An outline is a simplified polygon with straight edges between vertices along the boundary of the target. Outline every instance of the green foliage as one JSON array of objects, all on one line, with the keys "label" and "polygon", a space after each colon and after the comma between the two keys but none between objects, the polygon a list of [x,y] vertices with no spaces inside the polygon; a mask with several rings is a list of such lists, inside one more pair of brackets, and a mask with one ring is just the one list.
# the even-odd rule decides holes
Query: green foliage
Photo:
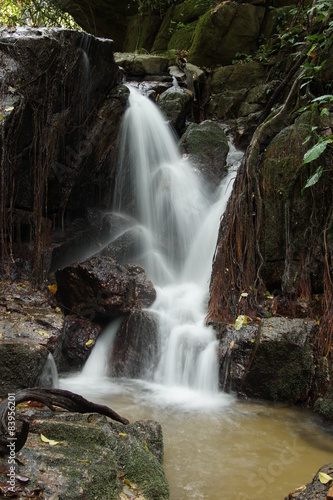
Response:
[{"label": "green foliage", "polygon": [[75,29],[80,29],[71,16],[65,12],[66,6],[66,1],[62,2],[55,0],[21,0],[17,1],[13,0],[2,0],[2,3],[0,13],[0,25],[11,27],[18,26],[47,27],[63,27]]},{"label": "green foliage", "polygon": [[252,55],[247,54],[239,52],[236,52],[235,55],[234,59],[232,60],[232,64],[241,64],[246,63],[252,61]]}]

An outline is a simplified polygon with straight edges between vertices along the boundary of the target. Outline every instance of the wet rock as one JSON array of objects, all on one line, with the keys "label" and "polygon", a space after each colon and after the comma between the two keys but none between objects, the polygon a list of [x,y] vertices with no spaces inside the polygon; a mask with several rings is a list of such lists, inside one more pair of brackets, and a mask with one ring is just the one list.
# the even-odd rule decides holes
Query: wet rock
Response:
[{"label": "wet rock", "polygon": [[164,73],[167,73],[168,63],[168,58],[161,56],[157,56],[146,54],[122,53],[115,53],[114,57],[117,64],[122,67],[127,75],[136,76],[152,75],[156,75]]},{"label": "wet rock", "polygon": [[132,378],[144,378],[152,374],[156,368],[158,347],[157,329],[158,327],[157,321],[153,314],[143,311],[136,311],[123,321],[116,335],[111,356],[110,367],[110,376],[114,376]]},{"label": "wet rock", "polygon": [[6,340],[0,342],[0,357],[1,361],[0,372],[0,396],[5,396],[20,389],[37,386],[39,378],[42,372],[49,353],[46,347],[27,340]]},{"label": "wet rock", "polygon": [[95,257],[88,261],[56,271],[59,296],[66,310],[91,320],[108,319],[123,315],[128,315],[136,309],[150,306],[155,299],[156,293],[153,284],[146,276],[143,269],[137,266],[121,266],[112,259],[107,257]]},{"label": "wet rock", "polygon": [[[221,385],[227,390],[237,391],[240,395],[276,401],[286,401],[294,403],[308,401],[315,384],[316,364],[312,344],[317,327],[315,322],[310,320],[279,318],[263,318],[259,324],[245,325],[238,331],[220,324],[220,363]],[[215,328],[219,332],[219,327],[215,324]]]},{"label": "wet rock", "polygon": [[157,102],[158,106],[170,124],[171,124],[178,134],[181,134],[184,130],[186,118],[190,114],[193,101],[193,95],[191,92],[180,89],[172,88],[162,94]]},{"label": "wet rock", "polygon": [[[158,423],[150,421],[141,421],[125,426],[111,423],[105,418],[98,415],[79,415],[67,412],[57,412],[51,417],[49,412],[38,412],[34,410],[33,415],[28,416],[31,423],[29,436],[26,444],[19,454],[20,460],[16,466],[16,474],[28,478],[28,483],[17,483],[21,497],[41,490],[44,498],[80,498],[91,499],[95,498],[112,499],[120,498],[126,493],[130,495],[153,500],[157,498],[169,499],[169,488],[160,458],[163,454],[163,440],[161,427]],[[41,434],[58,442],[53,446],[41,441]],[[1,477],[6,482],[6,477],[1,471]]]},{"label": "wet rock", "polygon": [[301,486],[293,492],[288,494],[285,498],[285,500],[290,500],[294,499],[301,500],[328,500],[332,498],[332,492],[330,492],[330,496],[327,495],[332,485],[332,481],[329,481],[325,484],[322,483],[319,478],[319,474],[322,473],[326,474],[331,477],[333,477],[333,462],[320,468],[314,477],[311,483],[309,483],[305,486]]},{"label": "wet rock", "polygon": [[102,326],[98,324],[82,318],[78,318],[74,316],[68,315],[65,318],[61,344],[54,353],[54,357],[59,371],[65,372],[70,371],[79,371],[83,366],[90,354],[102,329]]},{"label": "wet rock", "polygon": [[227,156],[229,149],[228,140],[222,127],[219,123],[207,120],[199,124],[190,124],[181,138],[180,143],[181,148],[184,153],[188,154],[193,163],[198,166],[211,187],[215,189],[226,173],[225,165]]},{"label": "wet rock", "polygon": [[134,263],[139,262],[139,256],[144,249],[146,240],[145,231],[142,227],[137,225],[137,226],[130,228],[109,244],[101,251],[101,256],[107,256],[114,259],[121,264]]}]

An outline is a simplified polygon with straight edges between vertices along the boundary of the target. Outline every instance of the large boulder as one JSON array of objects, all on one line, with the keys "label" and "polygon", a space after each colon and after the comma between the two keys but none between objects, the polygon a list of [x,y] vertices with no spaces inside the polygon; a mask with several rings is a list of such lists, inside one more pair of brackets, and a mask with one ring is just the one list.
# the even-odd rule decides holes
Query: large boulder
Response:
[{"label": "large boulder", "polygon": [[180,88],[171,88],[164,92],[158,99],[158,106],[168,121],[179,135],[183,133],[187,116],[191,113],[191,108],[193,101],[193,94],[189,91],[184,90]]},{"label": "large boulder", "polygon": [[265,11],[264,7],[256,6],[246,3],[240,4],[232,1],[219,4],[213,11],[209,11],[201,17],[196,27],[191,48],[188,55],[188,61],[202,67],[210,67],[216,64],[227,65],[231,64],[234,58],[236,53],[242,53],[251,54],[257,51],[261,25],[263,20]]},{"label": "large boulder", "polygon": [[226,160],[229,150],[228,140],[222,126],[216,121],[207,120],[199,124],[191,123],[187,128],[180,141],[180,145],[183,152],[189,156],[191,160],[200,170],[212,188],[215,190],[226,173]]},{"label": "large boulder", "polygon": [[[67,412],[58,412],[50,418],[49,412],[35,412],[33,416],[29,415],[30,431],[26,444],[20,453],[21,459],[16,465],[16,474],[22,478],[16,485],[16,491],[20,497],[39,496],[42,490],[44,498],[79,498],[92,499],[97,498],[109,500],[139,496],[148,499],[169,499],[169,488],[163,468],[163,439],[161,427],[156,421],[139,421],[126,426],[114,423],[99,415],[80,415]],[[41,440],[41,435],[56,442],[53,446]],[[7,477],[4,470],[1,470],[1,483],[7,483]],[[23,478],[28,478],[26,482]]]},{"label": "large boulder", "polygon": [[155,317],[150,313],[143,311],[136,311],[127,318],[122,323],[116,335],[110,359],[110,376],[114,376],[132,378],[144,378],[153,374],[156,367],[158,347],[158,340],[157,333],[158,323]]},{"label": "large boulder", "polygon": [[156,292],[153,285],[141,267],[131,265],[121,266],[112,259],[107,257],[95,257],[87,261],[57,271],[56,276],[59,297],[66,311],[91,320],[103,320],[129,314],[135,310],[150,306],[156,298]]},{"label": "large boulder", "polygon": [[295,403],[308,402],[315,384],[316,364],[315,355],[312,346],[317,330],[316,321],[272,317],[263,319],[257,324],[243,326],[239,329],[227,330],[223,332],[220,345],[221,367],[221,384],[225,389],[237,391],[240,395],[276,401],[283,401]]},{"label": "large boulder", "polygon": [[146,54],[124,53],[114,53],[115,60],[119,66],[121,66],[127,75],[136,76],[155,75],[159,75],[167,72],[168,65],[169,59],[163,56],[157,56]]}]

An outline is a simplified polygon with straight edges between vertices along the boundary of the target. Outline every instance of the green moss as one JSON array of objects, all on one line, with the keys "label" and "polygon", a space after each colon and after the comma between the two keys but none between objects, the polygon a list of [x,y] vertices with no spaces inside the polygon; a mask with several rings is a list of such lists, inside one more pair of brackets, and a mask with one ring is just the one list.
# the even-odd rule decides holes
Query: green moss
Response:
[{"label": "green moss", "polygon": [[333,389],[328,390],[324,396],[324,397],[320,398],[315,402],[314,407],[315,412],[316,412],[325,418],[329,420],[333,421]]},{"label": "green moss", "polygon": [[176,29],[173,33],[169,42],[168,47],[169,50],[173,49],[186,50],[190,49],[192,42],[196,23],[192,23],[191,25],[186,25],[180,29]]}]

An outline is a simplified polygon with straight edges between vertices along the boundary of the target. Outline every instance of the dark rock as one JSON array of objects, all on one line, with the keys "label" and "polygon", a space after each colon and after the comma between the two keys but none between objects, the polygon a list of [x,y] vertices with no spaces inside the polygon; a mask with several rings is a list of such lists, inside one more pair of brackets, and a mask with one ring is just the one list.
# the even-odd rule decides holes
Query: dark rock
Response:
[{"label": "dark rock", "polygon": [[254,351],[241,384],[241,392],[248,396],[278,401],[303,402],[308,401],[315,373],[315,367],[314,354],[310,345],[315,335],[316,325],[315,321],[307,321],[299,319],[273,318],[260,320],[259,340],[253,344]]},{"label": "dark rock", "polygon": [[154,316],[150,313],[142,311],[136,311],[123,321],[116,335],[111,356],[110,367],[110,376],[114,376],[132,378],[141,378],[152,374],[156,368],[158,347],[157,329],[158,325]]},{"label": "dark rock", "polygon": [[190,114],[193,101],[193,95],[191,92],[180,89],[171,88],[162,94],[157,102],[158,106],[168,121],[174,128],[178,134],[181,134],[184,130],[186,118]]},{"label": "dark rock", "polygon": [[41,374],[49,353],[46,347],[39,344],[36,344],[31,341],[24,340],[14,341],[7,340],[0,342],[0,357],[1,361],[0,374],[1,385],[0,386],[0,396],[5,396],[18,390],[31,387],[38,385],[38,381]]},{"label": "dark rock", "polygon": [[59,296],[67,312],[71,312],[92,320],[113,318],[123,315],[128,315],[136,309],[150,306],[155,299],[156,293],[152,283],[146,276],[143,269],[136,266],[120,266],[112,259],[105,257],[95,257],[88,261],[56,271]]},{"label": "dark rock", "polygon": [[126,231],[106,246],[101,252],[101,256],[107,256],[114,259],[121,264],[124,264],[132,262],[134,263],[139,262],[139,256],[145,247],[146,238],[144,229],[140,226],[136,225]]},{"label": "dark rock", "polygon": [[326,500],[332,497],[328,497],[327,494],[332,485],[332,481],[329,481],[325,484],[322,483],[319,478],[319,474],[323,473],[333,478],[333,462],[320,468],[314,477],[311,483],[309,483],[305,486],[302,486],[294,491],[285,497],[285,500],[290,500],[294,499],[301,500]]},{"label": "dark rock", "polygon": [[54,357],[59,371],[65,372],[70,371],[79,371],[83,366],[90,354],[102,329],[102,327],[98,324],[82,318],[78,318],[74,316],[66,315],[64,323],[64,327],[61,346],[54,352]]},{"label": "dark rock", "polygon": [[220,385],[227,391],[235,391],[242,396],[295,403],[306,402],[312,404],[311,399],[314,391],[319,391],[323,389],[326,375],[317,369],[315,355],[312,345],[317,326],[315,322],[299,319],[273,318],[263,318],[259,323],[244,325],[238,330],[219,322],[213,322],[212,325],[218,333],[220,340],[219,348],[220,358]]},{"label": "dark rock", "polygon": [[181,138],[180,143],[181,148],[184,153],[189,155],[191,160],[201,171],[211,187],[215,190],[226,173],[226,160],[229,149],[228,140],[222,126],[216,122],[207,120],[199,124],[190,124]]}]

